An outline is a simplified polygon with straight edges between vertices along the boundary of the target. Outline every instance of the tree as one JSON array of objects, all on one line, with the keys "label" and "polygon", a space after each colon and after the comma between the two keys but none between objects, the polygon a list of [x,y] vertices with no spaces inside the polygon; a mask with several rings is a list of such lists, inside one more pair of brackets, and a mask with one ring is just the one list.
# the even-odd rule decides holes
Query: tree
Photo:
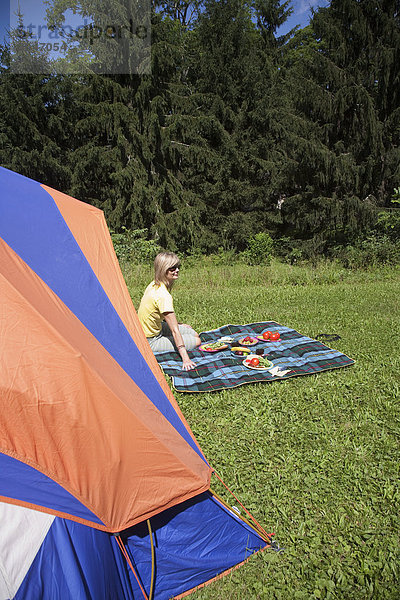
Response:
[{"label": "tree", "polygon": [[250,235],[265,226],[265,199],[268,194],[266,187],[266,172],[271,166],[270,158],[264,150],[268,143],[260,142],[259,124],[267,120],[259,109],[261,100],[267,104],[271,94],[271,61],[262,38],[254,23],[254,9],[252,4],[239,0],[227,0],[220,2],[208,0],[195,29],[193,53],[196,57],[190,69],[191,86],[196,90],[204,135],[208,138],[211,151],[203,163],[209,167],[199,183],[199,190],[207,207],[207,228],[213,232],[218,243],[241,248],[245,246]]},{"label": "tree", "polygon": [[[48,23],[50,28],[57,31],[63,40],[66,47],[64,58],[59,58],[57,62],[58,72],[80,74],[90,73],[107,74],[125,74],[148,73],[150,69],[150,46],[151,38],[150,15],[150,0],[84,0],[71,2],[67,0],[49,0],[47,12]],[[65,13],[68,8],[81,16],[85,24],[71,31],[64,27],[65,21]]]},{"label": "tree", "polygon": [[289,0],[281,2],[281,0],[254,0],[253,7],[257,28],[260,32],[267,46],[272,47],[277,46],[281,47],[289,40],[298,28],[298,25],[286,34],[277,37],[276,33],[279,27],[284,24],[289,17],[293,12],[293,8]]},{"label": "tree", "polygon": [[13,73],[10,69],[10,49],[3,46],[1,50],[0,87],[0,133],[1,137],[0,162],[5,167],[59,189],[68,190],[71,174],[68,165],[69,142],[71,138],[70,119],[71,97],[67,82],[56,76],[31,73]]},{"label": "tree", "polygon": [[[201,213],[199,199],[186,184],[183,164],[187,157],[186,149],[193,145],[182,123],[189,122],[192,109],[185,88],[185,53],[182,49],[187,29],[179,22],[152,12],[152,72],[141,76],[133,74],[82,75],[73,82],[76,103],[75,118],[75,151],[70,160],[73,172],[71,194],[102,208],[111,227],[118,231],[123,227],[148,230],[153,238],[164,247],[177,248],[188,248],[197,243],[201,228]],[[113,8],[125,4],[114,1]],[[93,10],[92,18],[96,19],[97,15]]]},{"label": "tree", "polygon": [[[393,158],[397,153],[396,144],[386,138],[388,120],[397,129],[398,115],[395,110],[383,116],[382,106],[393,106],[392,92],[380,85],[380,81],[396,80],[399,64],[389,66],[382,56],[395,56],[398,51],[398,29],[393,3],[346,0],[332,0],[330,7],[318,9],[313,18],[311,27],[299,32],[289,44],[285,65],[288,94],[292,96],[293,111],[304,132],[298,139],[300,152],[288,152],[292,160],[292,184],[289,188],[283,211],[285,231],[299,237],[310,238],[323,249],[327,241],[332,243],[351,238],[371,225],[374,215],[374,206],[385,201],[387,182],[396,170]],[[385,90],[391,97],[389,102],[382,97]],[[387,65],[387,71],[382,70],[382,65]]]}]

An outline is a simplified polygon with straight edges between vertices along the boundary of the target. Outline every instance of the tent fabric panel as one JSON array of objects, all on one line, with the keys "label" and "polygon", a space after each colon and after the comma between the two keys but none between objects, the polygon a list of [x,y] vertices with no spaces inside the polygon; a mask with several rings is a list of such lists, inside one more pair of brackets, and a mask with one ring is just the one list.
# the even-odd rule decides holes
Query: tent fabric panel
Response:
[{"label": "tent fabric panel", "polygon": [[238,563],[232,567],[222,572],[208,580],[203,582],[202,584],[197,584],[195,587],[173,597],[171,600],[180,600],[190,595],[194,592],[199,590],[225,577],[229,574],[238,569],[247,563],[253,556],[259,552],[261,552],[266,549],[266,547],[254,552],[252,556],[249,557],[240,563]]},{"label": "tent fabric panel", "polygon": [[0,450],[34,467],[53,479],[75,496],[96,515],[109,531],[119,531],[155,513],[195,495],[208,488],[211,472],[210,468],[176,431],[109,354],[43,281],[0,239],[0,307],[3,317],[1,324],[3,358],[2,362],[0,426]]},{"label": "tent fabric panel", "polygon": [[124,324],[133,339],[137,338],[138,331],[133,318],[133,304],[121,273],[118,261],[116,257],[105,220],[103,211],[97,208],[73,198],[48,186],[41,184],[42,188],[52,197],[71,232],[94,272],[100,283]]},{"label": "tent fabric panel", "polygon": [[126,566],[116,552],[114,548],[115,541],[110,534],[103,532],[64,519],[56,518],[53,523],[30,568],[18,590],[14,600],[75,600],[130,600],[134,598],[126,572]]},{"label": "tent fabric panel", "polygon": [[165,395],[153,373],[114,308],[66,224],[52,197],[38,183],[0,167],[2,190],[0,198],[0,236],[44,281],[100,342],[145,393],[181,435],[191,446],[205,460],[197,444]]},{"label": "tent fabric panel", "polygon": [[24,578],[27,573],[53,522],[55,517],[50,515],[30,510],[29,509],[0,502],[0,521],[1,525],[0,546],[0,600],[7,600],[14,597]]},{"label": "tent fabric panel", "polygon": [[[245,560],[254,553],[266,547],[267,543],[248,525],[214,498],[210,492],[206,492],[151,519],[155,549],[155,571],[154,600],[166,600],[202,584]],[[147,526],[145,522],[135,527],[125,542],[131,556],[134,567],[139,575],[144,589],[148,594],[151,580],[151,546]],[[139,588],[132,574],[131,583],[135,592],[139,593]]]},{"label": "tent fabric panel", "polygon": [[71,515],[83,521],[96,523],[104,527],[104,523],[75,497],[59,484],[36,469],[4,453],[0,453],[0,495],[5,498],[18,499],[27,504],[47,508],[53,514]]},{"label": "tent fabric panel", "polygon": [[170,389],[144,334],[120,268],[104,216],[103,211],[86,203],[80,201],[41,183],[42,188],[46,190],[55,201],[65,221],[103,288],[137,346],[169,400],[195,442],[198,445],[183,414]]}]

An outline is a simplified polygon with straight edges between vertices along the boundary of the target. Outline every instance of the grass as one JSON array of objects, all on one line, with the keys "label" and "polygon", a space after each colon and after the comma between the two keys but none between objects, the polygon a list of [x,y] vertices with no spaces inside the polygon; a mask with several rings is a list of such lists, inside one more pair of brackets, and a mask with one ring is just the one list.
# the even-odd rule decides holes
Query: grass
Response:
[{"label": "grass", "polygon": [[[285,549],[283,553],[268,551],[253,557],[248,564],[192,595],[193,600],[306,599],[398,600],[400,596],[400,507],[399,472],[400,410],[400,372],[399,269],[383,267],[369,271],[347,271],[332,262],[315,267],[283,265],[275,261],[270,267],[216,266],[203,261],[200,265],[182,269],[181,280],[174,291],[175,306],[179,319],[202,331],[225,324],[272,320],[289,326],[312,338],[320,332],[338,333],[342,339],[331,344],[357,361],[353,367],[270,384],[255,384],[213,394],[174,394],[210,463],[255,517]],[[150,269],[131,265],[123,271],[136,306],[152,274]],[[228,500],[215,479],[212,486]]]}]

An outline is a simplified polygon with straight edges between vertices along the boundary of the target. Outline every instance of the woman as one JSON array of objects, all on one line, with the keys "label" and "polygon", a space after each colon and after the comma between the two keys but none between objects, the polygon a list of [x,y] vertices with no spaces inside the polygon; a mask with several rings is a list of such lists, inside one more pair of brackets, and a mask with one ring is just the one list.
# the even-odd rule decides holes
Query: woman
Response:
[{"label": "woman", "polygon": [[196,348],[201,342],[197,333],[188,325],[178,323],[174,310],[172,297],[170,293],[174,283],[179,277],[180,261],[176,254],[169,252],[162,252],[157,255],[154,262],[155,274],[154,280],[147,287],[141,301],[138,312],[139,319],[153,352],[173,351],[177,349],[182,359],[182,369],[186,371],[195,368],[195,364],[189,357],[187,351]]}]

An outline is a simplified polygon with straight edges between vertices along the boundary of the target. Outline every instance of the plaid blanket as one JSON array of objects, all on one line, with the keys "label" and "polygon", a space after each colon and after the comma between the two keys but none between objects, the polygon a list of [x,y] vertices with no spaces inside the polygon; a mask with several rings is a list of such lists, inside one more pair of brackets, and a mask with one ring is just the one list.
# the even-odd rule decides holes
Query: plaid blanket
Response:
[{"label": "plaid blanket", "polygon": [[222,390],[256,382],[270,382],[297,376],[313,374],[323,371],[347,366],[353,364],[353,360],[340,352],[332,349],[320,342],[302,335],[295,330],[272,321],[241,325],[226,325],[214,330],[200,333],[202,343],[215,341],[224,336],[232,337],[235,341],[231,346],[239,346],[238,340],[248,335],[252,336],[261,335],[265,330],[277,331],[281,334],[279,341],[261,341],[250,349],[264,348],[264,356],[273,363],[273,369],[265,371],[252,370],[243,365],[244,356],[234,356],[229,346],[226,350],[212,353],[197,349],[188,353],[197,366],[195,370],[187,371],[181,370],[182,362],[177,352],[168,352],[156,353],[156,358],[164,372],[172,377],[173,387],[180,392],[205,392]]}]

